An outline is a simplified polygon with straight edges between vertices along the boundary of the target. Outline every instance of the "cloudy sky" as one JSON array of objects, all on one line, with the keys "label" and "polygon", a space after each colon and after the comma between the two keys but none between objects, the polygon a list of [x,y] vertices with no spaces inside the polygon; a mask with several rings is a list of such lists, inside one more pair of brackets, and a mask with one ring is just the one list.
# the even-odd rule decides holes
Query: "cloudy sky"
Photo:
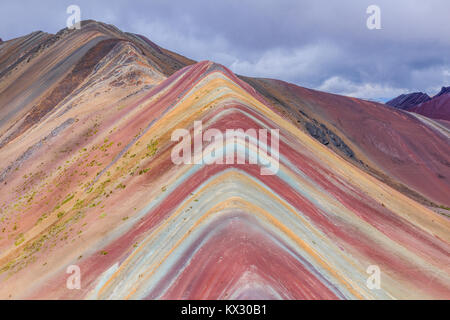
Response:
[{"label": "cloudy sky", "polygon": [[[71,0],[33,1],[16,0],[0,2],[0,38],[6,40],[38,30],[54,33],[65,26],[68,15],[65,10],[73,3],[80,7],[82,20],[93,19],[116,25],[120,30],[143,34],[161,46],[196,60],[212,60],[223,64],[239,74],[280,79],[310,88],[368,99],[385,100],[405,92],[424,91],[431,95],[437,93],[442,85],[450,85],[450,0],[327,0],[202,0],[92,1]],[[366,23],[369,16],[366,12],[367,6],[375,4],[381,9],[381,30],[368,30]]]}]

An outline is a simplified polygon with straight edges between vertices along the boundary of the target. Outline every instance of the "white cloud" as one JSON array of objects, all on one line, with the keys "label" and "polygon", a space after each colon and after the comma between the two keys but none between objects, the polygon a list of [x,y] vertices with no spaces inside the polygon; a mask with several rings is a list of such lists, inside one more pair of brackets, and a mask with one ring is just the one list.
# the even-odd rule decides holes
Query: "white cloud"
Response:
[{"label": "white cloud", "polygon": [[336,76],[330,78],[323,82],[320,86],[315,89],[319,90],[334,93],[347,96],[370,100],[378,100],[378,99],[395,97],[401,94],[408,92],[408,89],[404,88],[394,88],[389,86],[383,85],[376,83],[355,83],[346,79]]},{"label": "white cloud", "polygon": [[132,32],[144,35],[154,42],[162,47],[176,52],[198,61],[203,60],[212,60],[224,64],[235,60],[234,56],[230,54],[230,46],[226,39],[219,35],[213,35],[206,37],[201,36],[194,26],[188,27],[184,30],[180,30],[165,21],[136,19],[131,26]]},{"label": "white cloud", "polygon": [[312,77],[333,61],[337,60],[340,55],[340,51],[335,47],[328,44],[320,44],[316,45],[310,45],[299,48],[291,49],[277,48],[266,51],[258,58],[254,61],[242,60],[237,59],[228,66],[233,72],[250,76],[274,78],[283,79],[289,81],[296,81]]},{"label": "white cloud", "polygon": [[450,82],[450,69],[446,69],[448,70],[443,70],[443,75],[446,82]]}]

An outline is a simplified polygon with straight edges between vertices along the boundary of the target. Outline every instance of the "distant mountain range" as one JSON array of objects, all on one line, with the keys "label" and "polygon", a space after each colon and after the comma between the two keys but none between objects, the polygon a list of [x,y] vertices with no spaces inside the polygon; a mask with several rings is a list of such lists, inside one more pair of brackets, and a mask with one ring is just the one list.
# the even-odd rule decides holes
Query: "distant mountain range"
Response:
[{"label": "distant mountain range", "polygon": [[416,92],[407,94],[403,94],[385,103],[388,105],[400,109],[412,112],[426,116],[430,118],[450,121],[450,86],[446,87],[443,87],[439,93],[432,97],[425,93],[421,92]]}]

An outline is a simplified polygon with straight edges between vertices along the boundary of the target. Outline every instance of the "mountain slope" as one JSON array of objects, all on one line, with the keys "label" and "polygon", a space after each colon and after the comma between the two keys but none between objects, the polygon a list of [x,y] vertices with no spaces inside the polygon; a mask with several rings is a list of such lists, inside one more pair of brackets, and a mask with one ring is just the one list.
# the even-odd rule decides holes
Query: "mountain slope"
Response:
[{"label": "mountain slope", "polygon": [[[45,112],[3,144],[0,150],[2,160],[0,192],[0,298],[186,299],[272,298],[291,299],[343,299],[450,298],[449,220],[408,197],[364,171],[360,161],[365,151],[357,151],[356,144],[329,125],[324,137],[316,130],[308,130],[286,113],[289,105],[271,102],[279,95],[261,95],[262,89],[243,81],[226,68],[209,61],[194,63],[145,41],[147,48],[132,36],[126,41],[116,36],[106,39],[117,41],[101,50],[89,51],[94,45],[78,56],[61,76],[47,84],[49,92],[68,82],[72,87]],[[228,129],[279,129],[279,170],[273,175],[261,175],[262,164],[216,164],[174,164],[172,153],[177,144],[170,137],[176,129],[185,128],[193,135],[195,121],[202,120],[204,133],[209,127],[224,132]],[[236,146],[236,160],[259,152],[260,142],[238,134],[237,139],[211,140],[192,150],[194,156],[218,157],[220,153],[210,153],[212,147],[224,152]],[[336,101],[324,101],[326,94],[309,91],[312,107],[317,106],[317,123],[323,123]],[[74,52],[98,32],[82,27],[67,44],[66,52]],[[17,88],[16,113],[3,126],[9,129],[18,113],[27,118],[42,95],[21,105]],[[382,290],[373,290],[366,287],[367,267],[377,265],[382,273]],[[66,286],[69,265],[78,265],[82,273],[81,290],[69,290]],[[78,80],[72,76],[88,53],[89,73]],[[46,67],[53,46],[33,59]],[[356,112],[346,110],[348,98],[337,98],[343,113]],[[34,70],[29,77],[45,77],[47,73]],[[307,105],[301,95],[288,97]],[[25,83],[36,92],[43,90],[38,85]],[[190,64],[172,73],[174,67],[182,64]],[[439,139],[434,131],[426,139]],[[427,130],[436,130],[416,119]],[[271,143],[271,156],[262,154],[273,164]],[[104,26],[90,23],[95,30]],[[330,148],[324,145],[324,139],[329,139]],[[380,114],[370,108],[375,119]],[[351,98],[357,106],[364,103]]]},{"label": "mountain slope", "polygon": [[448,132],[436,129],[432,124],[422,122],[407,112],[386,107],[381,104],[317,91],[304,88],[278,80],[248,78],[244,78],[292,121],[297,123],[321,142],[370,174],[414,199],[427,205],[434,203],[449,206],[450,182],[449,178],[450,148]]},{"label": "mountain slope", "polygon": [[409,111],[423,115],[433,119],[439,119],[443,120],[450,121],[450,93],[446,93],[438,96],[429,101],[420,104],[409,109]]},{"label": "mountain slope", "polygon": [[[44,115],[50,111],[84,80],[94,67],[112,48],[118,41],[132,43],[136,50],[145,57],[146,63],[158,72],[166,76],[171,74],[180,68],[193,61],[159,48],[143,37],[123,32],[112,26],[92,21],[83,21],[81,31],[71,31],[64,29],[54,35],[50,35],[40,32],[36,32],[24,37],[8,41],[2,44],[0,51],[1,58],[0,63],[1,68],[0,77],[0,100],[4,103],[0,113],[0,147],[23,132],[31,123],[39,121]],[[32,117],[23,117],[31,112]]]}]

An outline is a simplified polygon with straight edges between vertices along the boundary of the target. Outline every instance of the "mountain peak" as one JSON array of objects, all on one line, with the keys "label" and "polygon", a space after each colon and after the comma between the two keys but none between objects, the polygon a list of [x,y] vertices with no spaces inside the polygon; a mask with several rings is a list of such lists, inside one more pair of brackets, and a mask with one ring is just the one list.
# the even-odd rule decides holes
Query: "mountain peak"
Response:
[{"label": "mountain peak", "polygon": [[400,109],[407,110],[412,107],[418,104],[431,100],[431,99],[428,95],[428,94],[421,92],[413,92],[415,93],[403,94],[385,103],[388,105]]},{"label": "mountain peak", "polygon": [[432,98],[434,98],[438,97],[442,95],[450,93],[450,86],[446,87],[444,85],[441,89],[441,91]]}]

